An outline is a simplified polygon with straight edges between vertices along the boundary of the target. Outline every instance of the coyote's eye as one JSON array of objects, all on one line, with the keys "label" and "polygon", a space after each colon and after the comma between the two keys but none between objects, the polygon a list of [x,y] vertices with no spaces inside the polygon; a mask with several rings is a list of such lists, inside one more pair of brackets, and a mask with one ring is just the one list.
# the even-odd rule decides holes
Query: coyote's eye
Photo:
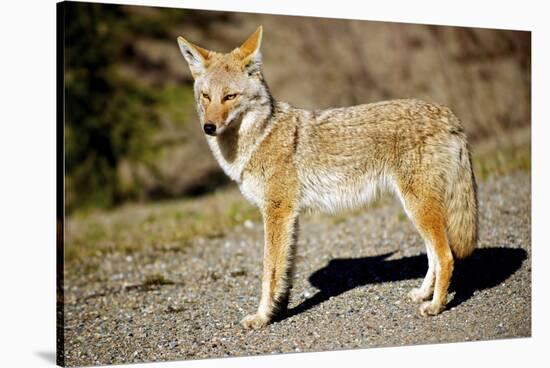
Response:
[{"label": "coyote's eye", "polygon": [[235,93],[231,94],[228,94],[223,97],[223,101],[227,101],[235,99],[237,96],[237,94]]},{"label": "coyote's eye", "polygon": [[204,93],[201,94],[202,98],[203,98],[209,101],[210,101],[210,96],[208,94]]}]

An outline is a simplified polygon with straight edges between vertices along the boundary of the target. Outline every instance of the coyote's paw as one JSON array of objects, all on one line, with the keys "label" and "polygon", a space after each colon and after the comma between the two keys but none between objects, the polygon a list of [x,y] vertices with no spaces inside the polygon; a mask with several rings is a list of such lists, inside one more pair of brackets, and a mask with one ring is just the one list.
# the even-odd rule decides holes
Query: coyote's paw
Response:
[{"label": "coyote's paw", "polygon": [[421,315],[424,316],[434,316],[442,312],[444,308],[444,305],[440,305],[431,301],[426,302],[422,303],[419,309]]},{"label": "coyote's paw", "polygon": [[267,325],[269,321],[268,318],[265,317],[258,314],[252,314],[254,315],[249,315],[244,318],[240,321],[240,324],[246,329],[258,329],[263,327]]},{"label": "coyote's paw", "polygon": [[410,290],[410,291],[407,295],[410,300],[416,303],[419,303],[428,299],[432,296],[432,293],[423,291],[421,288],[414,288]]}]

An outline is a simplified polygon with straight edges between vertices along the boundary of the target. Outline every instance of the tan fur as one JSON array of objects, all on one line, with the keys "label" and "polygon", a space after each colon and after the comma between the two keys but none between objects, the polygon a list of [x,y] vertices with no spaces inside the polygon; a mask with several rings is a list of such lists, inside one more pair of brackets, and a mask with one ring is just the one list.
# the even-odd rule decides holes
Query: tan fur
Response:
[{"label": "tan fur", "polygon": [[227,54],[221,54],[199,48],[180,37],[178,42],[195,78],[195,96],[202,125],[215,124],[215,131],[207,134],[207,142],[225,172],[238,183],[243,195],[260,209],[264,219],[265,240],[262,291],[258,311],[242,320],[243,327],[258,328],[267,325],[279,307],[285,307],[291,280],[299,213],[305,209],[333,212],[366,204],[384,190],[395,193],[426,243],[429,267],[421,287],[410,292],[408,297],[417,302],[432,299],[420,305],[421,315],[436,315],[444,309],[455,258],[465,257],[474,250],[477,239],[477,203],[476,188],[466,138],[458,118],[446,107],[417,100],[394,100],[350,107],[311,111],[295,108],[286,103],[273,101],[262,74],[260,48],[262,32],[261,26],[242,46]]}]

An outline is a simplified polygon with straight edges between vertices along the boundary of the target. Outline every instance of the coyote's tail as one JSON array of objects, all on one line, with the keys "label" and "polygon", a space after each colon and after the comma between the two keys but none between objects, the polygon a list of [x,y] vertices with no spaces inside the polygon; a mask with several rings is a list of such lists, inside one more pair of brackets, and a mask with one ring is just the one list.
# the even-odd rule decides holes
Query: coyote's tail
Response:
[{"label": "coyote's tail", "polygon": [[478,210],[477,189],[469,152],[465,137],[457,137],[459,142],[459,150],[458,161],[451,170],[445,195],[447,226],[447,232],[453,256],[458,259],[464,258],[470,255],[474,250],[476,246],[478,234]]}]

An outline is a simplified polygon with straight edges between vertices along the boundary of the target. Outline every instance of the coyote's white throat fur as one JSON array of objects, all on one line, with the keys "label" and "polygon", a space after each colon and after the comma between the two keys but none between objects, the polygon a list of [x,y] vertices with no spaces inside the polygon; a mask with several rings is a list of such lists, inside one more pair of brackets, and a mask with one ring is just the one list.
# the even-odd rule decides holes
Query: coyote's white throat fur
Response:
[{"label": "coyote's white throat fur", "polygon": [[178,44],[194,78],[194,92],[201,124],[212,152],[226,174],[238,184],[244,196],[259,208],[263,217],[265,238],[261,295],[258,311],[244,318],[240,323],[247,328],[259,328],[268,324],[278,310],[286,306],[292,274],[294,249],[298,230],[298,215],[304,208],[331,212],[364,205],[382,191],[391,191],[400,199],[407,214],[424,240],[427,249],[428,271],[421,286],[410,291],[408,295],[414,302],[419,302],[421,315],[436,315],[444,309],[455,259],[466,257],[474,250],[477,239],[477,206],[476,185],[465,134],[458,118],[446,107],[417,100],[395,100],[342,108],[308,111],[273,100],[263,76],[260,49],[262,30],[261,26],[240,46],[226,54],[210,51],[179,37]]}]

